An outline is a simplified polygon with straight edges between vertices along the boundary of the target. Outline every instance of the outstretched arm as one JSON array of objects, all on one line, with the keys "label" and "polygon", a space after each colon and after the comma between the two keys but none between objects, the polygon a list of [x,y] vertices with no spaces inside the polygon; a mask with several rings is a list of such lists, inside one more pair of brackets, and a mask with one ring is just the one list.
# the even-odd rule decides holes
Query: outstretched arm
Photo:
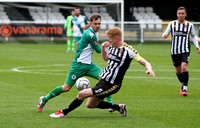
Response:
[{"label": "outstretched arm", "polygon": [[198,41],[198,37],[196,35],[192,35],[192,38],[193,42],[197,49],[197,53],[200,54],[200,49]]},{"label": "outstretched arm", "polygon": [[85,29],[85,30],[90,27],[90,24],[86,24],[85,26],[81,26],[81,29]]},{"label": "outstretched arm", "polygon": [[153,71],[150,63],[143,58],[138,61],[138,62],[144,66],[145,66],[146,70],[146,74],[149,74],[154,77],[155,75],[154,71]]}]

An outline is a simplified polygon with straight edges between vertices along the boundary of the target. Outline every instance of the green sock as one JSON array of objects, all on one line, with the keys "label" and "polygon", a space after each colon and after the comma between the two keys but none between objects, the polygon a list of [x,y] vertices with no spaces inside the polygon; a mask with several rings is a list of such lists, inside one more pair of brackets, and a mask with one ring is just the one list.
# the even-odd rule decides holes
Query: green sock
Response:
[{"label": "green sock", "polygon": [[113,103],[112,99],[112,95],[111,95],[107,97],[107,101],[110,103]]},{"label": "green sock", "polygon": [[75,49],[75,44],[76,43],[72,42],[72,51],[76,50]]},{"label": "green sock", "polygon": [[71,44],[71,40],[68,39],[67,42],[68,50],[70,50]]},{"label": "green sock", "polygon": [[59,95],[62,93],[63,93],[62,86],[59,86],[57,87],[53,90],[41,100],[45,103],[50,99]]}]

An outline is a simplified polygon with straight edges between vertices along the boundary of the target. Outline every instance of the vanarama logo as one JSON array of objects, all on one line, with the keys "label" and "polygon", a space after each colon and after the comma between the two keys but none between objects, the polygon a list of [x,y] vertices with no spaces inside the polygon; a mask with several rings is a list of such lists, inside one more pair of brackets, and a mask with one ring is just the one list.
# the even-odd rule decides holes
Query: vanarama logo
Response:
[{"label": "vanarama logo", "polygon": [[0,28],[0,34],[4,37],[8,37],[14,34],[15,35],[25,35],[23,34],[30,35],[44,35],[48,34],[53,35],[59,35],[63,34],[63,30],[62,27],[48,26],[16,26],[6,25],[2,25]]},{"label": "vanarama logo", "polygon": [[0,28],[0,34],[4,37],[9,37],[12,33],[12,27],[9,25],[2,25]]}]

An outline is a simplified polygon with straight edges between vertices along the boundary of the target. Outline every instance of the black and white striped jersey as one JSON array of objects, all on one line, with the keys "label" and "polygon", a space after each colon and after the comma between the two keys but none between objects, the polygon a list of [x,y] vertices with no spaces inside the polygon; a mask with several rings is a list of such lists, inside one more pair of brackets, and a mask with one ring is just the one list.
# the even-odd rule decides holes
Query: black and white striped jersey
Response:
[{"label": "black and white striped jersey", "polygon": [[180,23],[176,20],[177,21],[172,21],[169,23],[167,28],[165,32],[166,33],[170,34],[171,31],[172,39],[171,53],[172,55],[176,54],[179,54],[187,52],[190,52],[190,35],[195,35],[195,31],[194,26],[193,24],[187,21],[183,22],[185,23]]},{"label": "black and white striped jersey", "polygon": [[128,69],[133,58],[138,61],[142,58],[137,51],[130,46],[125,43],[124,45],[119,48],[116,48],[111,46],[108,48],[107,55],[109,59],[108,58],[108,63],[107,67],[103,69],[103,70],[100,74],[101,79],[105,80],[106,81],[111,83],[112,84],[121,85],[122,81],[127,70]]}]

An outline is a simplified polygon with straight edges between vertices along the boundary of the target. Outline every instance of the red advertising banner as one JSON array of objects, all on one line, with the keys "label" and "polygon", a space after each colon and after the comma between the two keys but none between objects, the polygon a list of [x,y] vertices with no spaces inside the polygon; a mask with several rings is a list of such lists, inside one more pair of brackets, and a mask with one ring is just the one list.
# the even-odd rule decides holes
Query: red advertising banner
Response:
[{"label": "red advertising banner", "polygon": [[63,25],[54,25],[38,24],[3,24],[1,25],[0,26],[0,36],[5,37],[15,37],[32,36],[41,36],[39,37],[46,36],[54,37],[65,36],[66,34],[64,30],[63,32]]}]

